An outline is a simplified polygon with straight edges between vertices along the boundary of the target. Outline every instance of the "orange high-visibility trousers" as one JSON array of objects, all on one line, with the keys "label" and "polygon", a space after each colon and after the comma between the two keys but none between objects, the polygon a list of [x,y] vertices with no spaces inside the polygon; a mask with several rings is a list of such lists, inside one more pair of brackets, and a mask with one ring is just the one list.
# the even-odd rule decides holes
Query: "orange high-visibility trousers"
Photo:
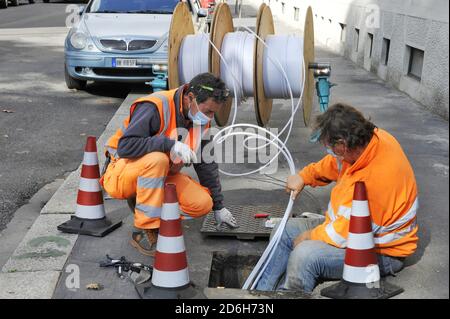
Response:
[{"label": "orange high-visibility trousers", "polygon": [[152,229],[159,228],[160,224],[160,219],[164,195],[164,183],[175,183],[181,212],[182,219],[189,218],[195,218],[203,216],[210,212],[213,206],[213,202],[209,190],[193,180],[190,176],[180,173],[168,176],[170,162],[167,154],[160,152],[151,152],[137,159],[119,159],[110,163],[103,177],[103,186],[106,192],[112,197],[118,199],[127,199],[136,196],[135,221],[135,227],[142,229]]}]

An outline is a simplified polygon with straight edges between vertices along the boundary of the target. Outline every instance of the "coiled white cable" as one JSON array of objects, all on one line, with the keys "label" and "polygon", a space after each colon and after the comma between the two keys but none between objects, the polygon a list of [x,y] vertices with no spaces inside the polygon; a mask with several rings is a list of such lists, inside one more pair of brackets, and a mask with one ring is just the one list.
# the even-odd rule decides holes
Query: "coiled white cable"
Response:
[{"label": "coiled white cable", "polygon": [[[304,88],[304,81],[302,82],[301,89],[301,93],[298,102],[296,106],[294,106],[294,99],[289,81],[289,80],[283,67],[279,61],[273,59],[269,54],[268,58],[273,64],[277,65],[279,69],[282,73],[287,84],[289,90],[289,94],[291,101],[291,116],[283,128],[279,133],[278,136],[282,135],[287,128],[288,130],[285,141],[284,140],[283,145],[287,143],[291,132],[295,115],[300,105],[303,94]],[[226,175],[235,177],[244,176],[256,173],[261,171],[270,165],[273,161],[277,159],[280,153],[280,150],[270,161],[261,167],[252,171],[244,173],[231,173],[220,169],[220,172]],[[224,139],[219,140],[218,136],[222,134],[226,134],[227,131],[231,131],[235,122],[237,113],[237,98],[234,101],[234,111],[232,123],[231,125],[223,129],[216,134],[214,138],[214,141],[222,143]],[[268,145],[267,143],[263,145],[253,148],[247,145],[247,143],[250,138],[244,140],[245,146],[248,150],[255,150],[267,147]],[[263,39],[262,39],[248,27],[242,26],[246,30],[251,33],[267,48],[266,44]],[[224,59],[221,53],[217,49],[211,41],[212,48],[214,48],[224,62],[228,68],[228,64]],[[301,78],[305,79],[305,71],[304,61],[302,64],[303,77]],[[262,128],[256,127],[260,130],[268,132],[268,131]],[[233,82],[233,86],[236,87],[236,78]]]},{"label": "coiled white cable", "polygon": [[[234,110],[233,120],[231,125],[221,130],[214,138],[215,142],[219,144],[224,142],[227,138],[240,135],[247,136],[247,141],[252,138],[262,140],[267,143],[262,146],[273,145],[279,149],[279,151],[270,162],[256,170],[248,173],[231,174],[220,169],[223,174],[234,176],[245,176],[259,171],[264,168],[277,158],[280,152],[284,155],[289,165],[290,171],[292,175],[296,173],[294,161],[286,145],[288,139],[290,135],[295,114],[299,107],[304,89],[304,80],[301,86],[302,87],[299,100],[294,108],[294,100],[288,77],[285,72],[279,61],[271,61],[279,67],[286,81],[291,99],[292,113],[288,121],[280,133],[276,135],[267,130],[251,124],[235,124],[237,109],[237,97],[235,93]],[[254,289],[273,255],[280,240],[286,224],[291,214],[293,205],[292,192],[288,205],[278,228],[256,265],[241,289]],[[264,136],[258,134],[246,132],[232,132],[233,129],[242,127],[252,127],[263,131],[274,139],[268,139]],[[222,55],[211,41],[212,47],[216,50],[228,71],[230,71],[228,64]],[[290,128],[284,142],[278,138],[285,131],[288,126]],[[257,36],[251,29],[244,27],[266,46],[263,39]],[[236,77],[233,75],[234,81],[233,82],[234,92],[238,92],[236,89]],[[305,79],[305,66],[302,62],[303,79]],[[252,149],[244,141],[244,146],[248,149]]]},{"label": "coiled white cable", "polygon": [[180,83],[187,83],[191,81],[197,74],[208,72],[209,67],[208,64],[208,57],[209,53],[208,42],[204,41],[203,34],[196,34],[194,35],[187,35],[183,40],[180,49],[179,59],[178,63],[179,79]]},{"label": "coiled white cable", "polygon": [[[239,31],[241,32],[231,32],[226,34],[222,43],[221,52],[223,54],[224,60],[221,60],[221,71],[222,79],[228,87],[231,87],[231,82],[234,81],[234,76],[242,85],[239,87],[240,91],[236,94],[240,99],[253,95],[253,76],[254,72],[253,55],[255,38],[251,33]],[[224,61],[228,61],[231,71],[228,73]]]},{"label": "coiled white cable", "polygon": [[[271,51],[267,52],[267,58],[277,69],[282,74],[282,78],[281,82],[285,83],[283,97],[287,94],[291,100],[291,116],[283,128],[277,136],[268,130],[252,124],[235,124],[236,120],[238,103],[242,97],[253,91],[253,81],[242,80],[247,77],[250,72],[245,73],[244,69],[242,66],[244,59],[241,57],[236,63],[236,57],[247,51],[249,46],[247,41],[248,35],[239,34],[241,44],[236,46],[231,58],[226,59],[220,50],[219,51],[205,33],[195,36],[186,43],[186,48],[190,46],[193,50],[189,53],[195,52],[195,48],[204,47],[204,43],[210,43],[212,47],[218,54],[221,60],[221,74],[225,74],[227,86],[231,88],[235,97],[234,102],[234,112],[231,125],[222,129],[214,136],[214,140],[217,144],[221,144],[227,139],[234,136],[245,136],[244,143],[244,147],[249,150],[256,150],[272,145],[278,149],[278,153],[267,163],[259,168],[250,172],[242,173],[231,173],[221,170],[219,171],[225,175],[234,176],[244,176],[256,173],[262,170],[272,163],[282,153],[287,160],[291,175],[296,173],[294,161],[286,145],[292,129],[294,117],[300,105],[304,89],[304,80],[301,81],[301,88],[298,103],[294,106],[294,94],[292,90],[289,77],[286,73],[285,68],[289,70],[293,69],[295,73],[296,68],[291,68],[287,63],[281,64],[278,57],[273,57]],[[272,257],[281,238],[282,233],[288,220],[291,215],[293,204],[292,193],[283,217],[277,230],[262,255],[258,262],[244,284],[242,289],[254,289]],[[182,62],[187,61],[183,56],[180,63],[180,74],[183,73],[184,79],[195,76],[195,72],[194,68],[184,67]],[[238,128],[253,128],[269,136],[269,138],[260,134],[240,131],[236,132],[232,131]],[[266,43],[252,30],[244,26],[241,26],[265,46],[267,51],[268,47]],[[265,144],[255,147],[249,147],[248,142],[253,139],[263,141]],[[303,71],[301,79],[305,79],[305,73],[304,60],[300,67]],[[283,141],[279,138],[287,128],[288,130],[285,140]],[[192,54],[197,57],[190,57],[199,59],[199,54]],[[208,42],[200,40],[203,38],[208,40]],[[252,83],[252,85],[246,87],[247,83]],[[200,42],[203,43],[200,45],[193,45]],[[239,83],[243,83],[242,87]]]},{"label": "coiled white cable", "polygon": [[[299,72],[302,68],[302,60],[300,57],[301,52],[303,52],[303,39],[298,36],[292,35],[268,35],[265,40],[266,47],[263,54],[263,72],[264,90],[266,98],[279,99],[286,99],[290,97],[288,83],[290,86],[295,97],[301,95],[301,90],[303,79],[303,74]],[[269,57],[279,61],[282,65],[282,69],[286,72],[288,78],[288,82],[284,79],[284,74],[280,71],[278,67]]]}]

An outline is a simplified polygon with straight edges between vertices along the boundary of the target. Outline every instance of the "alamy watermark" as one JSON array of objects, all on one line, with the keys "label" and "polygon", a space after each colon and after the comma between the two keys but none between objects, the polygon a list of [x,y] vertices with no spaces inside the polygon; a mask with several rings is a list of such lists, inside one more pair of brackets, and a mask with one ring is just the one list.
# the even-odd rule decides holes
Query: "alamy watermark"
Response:
[{"label": "alamy watermark", "polygon": [[[269,133],[262,129],[248,128],[244,129],[238,128],[223,131],[215,127],[210,128],[206,131],[201,127],[194,127],[191,132],[191,136],[201,136],[201,139],[194,139],[197,160],[196,163],[240,164],[255,164],[250,171],[262,166],[266,166],[263,171],[265,174],[277,172],[279,160],[283,156],[279,151],[280,144],[274,141],[274,136],[278,136],[278,128],[268,128]],[[189,131],[184,128],[178,128],[168,135],[173,139],[186,141]]]},{"label": "alamy watermark", "polygon": [[80,288],[80,270],[78,265],[74,264],[70,264],[66,266],[65,272],[68,273],[68,274],[65,281],[65,285],[67,289],[71,291],[75,291]]},{"label": "alamy watermark", "polygon": [[71,28],[75,26],[79,23],[81,18],[80,11],[82,7],[79,6],[75,4],[71,4],[66,6],[65,12],[69,14],[68,15],[66,18],[65,23],[67,28]]},{"label": "alamy watermark", "polygon": [[379,6],[375,4],[368,4],[365,9],[366,16],[365,25],[367,28],[376,29],[380,28],[381,22],[381,11]]}]

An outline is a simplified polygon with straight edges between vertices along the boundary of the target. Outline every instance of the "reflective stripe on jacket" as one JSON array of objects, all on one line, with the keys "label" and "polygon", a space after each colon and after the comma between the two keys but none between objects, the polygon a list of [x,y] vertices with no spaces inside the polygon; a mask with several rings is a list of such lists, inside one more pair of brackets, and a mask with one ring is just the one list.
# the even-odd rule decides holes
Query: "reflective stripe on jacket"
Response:
[{"label": "reflective stripe on jacket", "polygon": [[352,165],[345,162],[339,163],[337,159],[328,155],[318,162],[309,165],[299,172],[306,184],[312,187],[326,185],[335,180],[336,184],[332,190],[326,216],[326,221],[311,232],[311,239],[323,241],[331,245],[342,248],[346,247],[354,186],[357,181],[364,181],[366,186],[376,249],[381,254],[398,257],[405,257],[412,254],[416,250],[418,241],[417,232],[416,216],[418,208],[417,187],[413,170],[400,145],[393,136],[381,129],[375,129],[372,139],[358,160]]}]

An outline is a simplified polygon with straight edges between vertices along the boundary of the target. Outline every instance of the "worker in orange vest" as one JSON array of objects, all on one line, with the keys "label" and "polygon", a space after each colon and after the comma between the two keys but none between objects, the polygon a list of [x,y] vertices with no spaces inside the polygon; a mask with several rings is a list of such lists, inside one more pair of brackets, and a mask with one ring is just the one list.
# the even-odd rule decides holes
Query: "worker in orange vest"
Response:
[{"label": "worker in orange vest", "polygon": [[[164,195],[164,183],[174,183],[176,186],[182,219],[201,217],[213,210],[219,228],[222,223],[237,228],[236,220],[228,209],[224,207],[217,162],[204,162],[203,157],[197,160],[197,155],[210,140],[202,140],[209,127],[215,112],[219,111],[229,96],[229,91],[220,79],[209,73],[203,73],[195,77],[187,84],[173,90],[156,92],[135,101],[130,108],[130,115],[124,120],[123,125],[108,141],[106,155],[110,162],[100,180],[105,190],[112,198],[135,200],[134,219],[136,230],[132,235],[131,244],[143,254],[154,256]],[[193,164],[200,182],[199,184],[189,176],[180,172],[181,166]]]},{"label": "worker in orange vest", "polygon": [[341,279],[349,230],[349,224],[355,183],[361,181],[365,182],[372,222],[372,229],[381,275],[393,274],[401,270],[404,264],[404,258],[414,253],[418,242],[416,218],[418,207],[418,191],[413,170],[400,145],[394,137],[384,130],[378,128],[353,107],[343,104],[335,104],[317,118],[317,131],[328,154],[318,162],[308,165],[297,174],[288,177],[286,189],[289,193],[293,190],[293,196],[297,197],[306,185],[311,187],[322,186],[335,182],[325,216],[305,213],[306,218],[291,218],[288,222],[274,256],[269,263],[257,285],[258,290],[289,289],[312,292],[319,279]]}]

